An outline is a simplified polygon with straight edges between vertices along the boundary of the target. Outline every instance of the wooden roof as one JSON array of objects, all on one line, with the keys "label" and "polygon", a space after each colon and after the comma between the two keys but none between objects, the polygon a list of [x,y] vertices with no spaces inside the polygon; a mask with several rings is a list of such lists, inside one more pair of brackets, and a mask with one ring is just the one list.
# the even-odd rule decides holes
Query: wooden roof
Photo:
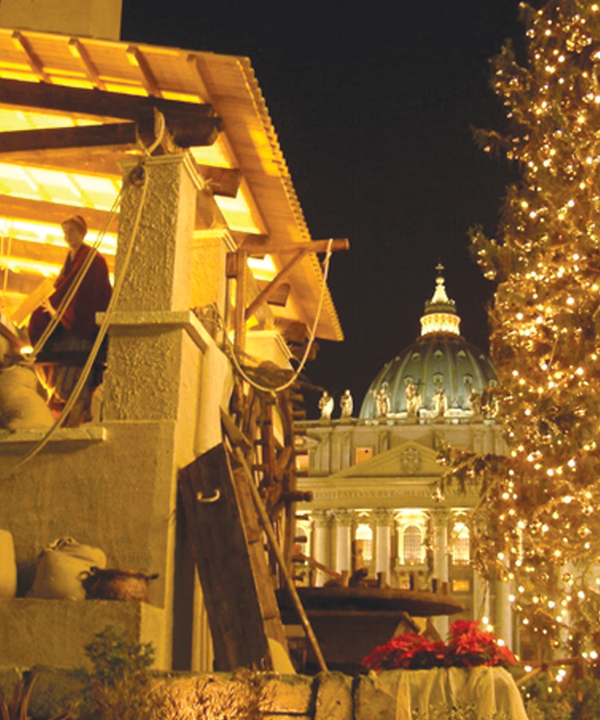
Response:
[{"label": "wooden roof", "polygon": [[[292,181],[255,75],[247,58],[161,47],[0,28],[0,133],[51,128],[81,128],[79,135],[96,133],[85,126],[126,122],[111,115],[110,101],[101,116],[99,103],[91,114],[72,107],[67,111],[6,103],[2,82],[45,83],[55,88],[74,88],[110,99],[123,95],[159,98],[198,113],[204,104],[212,107],[212,117],[221,118],[222,131],[212,145],[191,147],[191,152],[199,165],[240,170],[241,182],[236,197],[215,197],[232,232],[240,241],[247,234],[267,235],[272,246],[311,239]],[[137,151],[134,144],[123,145],[121,141],[116,146],[40,149],[28,145],[16,152],[0,147],[0,236],[10,236],[18,222],[43,222],[79,209],[92,219],[91,227],[98,226],[120,184],[120,172],[116,160]],[[323,278],[317,255],[307,255],[289,278],[292,287],[287,309],[278,311],[312,325]],[[331,341],[344,339],[332,299],[327,290],[317,336]],[[47,230],[43,243],[60,243]],[[29,228],[17,234],[18,240],[27,243]],[[116,127],[124,138],[128,129]],[[7,257],[6,248],[0,248],[0,256]],[[109,247],[102,252],[115,252]]]}]

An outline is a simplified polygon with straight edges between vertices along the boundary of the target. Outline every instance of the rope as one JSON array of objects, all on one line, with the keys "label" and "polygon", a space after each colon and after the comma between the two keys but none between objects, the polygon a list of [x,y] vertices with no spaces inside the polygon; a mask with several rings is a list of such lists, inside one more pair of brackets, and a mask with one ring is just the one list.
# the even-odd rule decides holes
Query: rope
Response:
[{"label": "rope", "polygon": [[296,382],[302,372],[307,361],[315,339],[318,325],[322,311],[330,265],[330,260],[332,253],[331,249],[333,240],[329,239],[324,265],[320,296],[316,316],[309,335],[309,340],[301,362],[291,378],[283,384],[274,388],[261,385],[247,375],[241,366],[236,355],[233,345],[225,333],[224,337],[233,363],[240,376],[254,388],[260,391],[276,394],[284,391]]},{"label": "rope", "polygon": [[119,297],[126,274],[139,228],[143,209],[145,204],[148,186],[148,171],[141,160],[139,165],[130,172],[128,180],[131,181],[132,176],[139,177],[140,167],[143,173],[143,180],[142,193],[138,207],[130,240],[119,277],[117,278],[113,292],[95,341],[77,383],[59,416],[43,438],[12,468],[12,474],[19,470],[45,447],[75,404],[88,378],[101,345],[107,332],[116,303]]}]

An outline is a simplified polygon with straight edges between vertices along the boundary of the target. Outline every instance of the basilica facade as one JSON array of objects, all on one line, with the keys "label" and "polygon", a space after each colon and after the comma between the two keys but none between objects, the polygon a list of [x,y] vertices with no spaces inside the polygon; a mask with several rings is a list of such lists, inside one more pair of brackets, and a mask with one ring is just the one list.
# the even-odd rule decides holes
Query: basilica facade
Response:
[{"label": "basilica facade", "polygon": [[[321,406],[321,419],[298,422],[304,437],[307,477],[301,480],[301,489],[312,492],[312,502],[303,505],[297,526],[305,546],[304,553],[313,559],[312,570],[306,572],[305,581],[322,586],[332,573],[351,575],[356,572],[398,588],[433,589],[450,592],[466,608],[460,617],[478,619],[493,626],[496,633],[514,650],[519,651],[510,604],[510,586],[503,582],[484,582],[471,567],[469,519],[478,497],[454,492],[435,497],[436,484],[445,469],[437,463],[438,451],[444,442],[480,453],[503,453],[507,450],[495,417],[495,371],[487,355],[460,336],[460,320],[453,301],[447,295],[441,266],[438,271],[433,297],[425,304],[420,337],[381,369],[364,397],[358,416],[354,418],[348,391],[341,400],[339,411],[332,410],[332,399],[326,394]],[[447,632],[449,617],[438,617],[434,622],[442,638]]]}]

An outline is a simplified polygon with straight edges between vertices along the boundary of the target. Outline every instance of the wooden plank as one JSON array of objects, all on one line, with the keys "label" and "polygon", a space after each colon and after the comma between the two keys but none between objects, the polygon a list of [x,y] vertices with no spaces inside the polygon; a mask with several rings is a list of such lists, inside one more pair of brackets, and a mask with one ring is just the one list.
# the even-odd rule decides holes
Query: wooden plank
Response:
[{"label": "wooden plank", "polygon": [[[251,562],[228,457],[224,447],[220,444],[198,458],[180,471],[179,486],[189,528],[197,567],[203,590],[214,647],[216,670],[226,671],[245,666],[266,669],[270,666],[270,656]],[[216,497],[218,491],[219,497],[215,502],[198,502],[198,496],[207,499]]]}]

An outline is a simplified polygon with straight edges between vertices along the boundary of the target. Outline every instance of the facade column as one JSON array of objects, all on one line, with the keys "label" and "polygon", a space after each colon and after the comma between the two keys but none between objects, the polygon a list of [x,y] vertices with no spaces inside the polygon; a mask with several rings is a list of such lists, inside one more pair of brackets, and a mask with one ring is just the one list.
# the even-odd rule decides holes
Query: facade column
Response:
[{"label": "facade column", "polygon": [[512,609],[510,600],[511,588],[511,582],[498,579],[495,582],[495,631],[497,636],[503,640],[509,648],[513,649]]},{"label": "facade column", "polygon": [[394,516],[394,510],[386,508],[379,508],[372,511],[372,516],[375,526],[375,573],[385,573],[385,581],[389,582],[391,571],[391,528]]},{"label": "facade column", "polygon": [[340,573],[346,571],[351,575],[352,567],[352,525],[354,518],[354,511],[340,508],[333,510],[333,515],[335,526],[335,538],[336,542],[335,549],[335,558],[334,569]]},{"label": "facade column", "polygon": [[[331,518],[327,512],[323,510],[312,511],[312,516],[314,524],[313,531],[313,558],[318,562],[324,565],[328,564],[328,539]],[[315,586],[322,586],[328,578],[322,571],[317,570],[315,574]]]},{"label": "facade column", "polygon": [[[449,558],[448,535],[448,523],[450,515],[449,511],[444,509],[431,510],[433,541],[433,578],[437,580],[439,593],[441,583],[447,583],[449,579]],[[433,619],[433,624],[443,640],[447,638],[449,623],[447,616],[438,616]]]},{"label": "facade column", "polygon": [[487,618],[488,621],[491,621],[490,610],[490,591],[489,582],[475,571],[473,571],[473,614],[474,620],[482,621],[483,618]]}]

